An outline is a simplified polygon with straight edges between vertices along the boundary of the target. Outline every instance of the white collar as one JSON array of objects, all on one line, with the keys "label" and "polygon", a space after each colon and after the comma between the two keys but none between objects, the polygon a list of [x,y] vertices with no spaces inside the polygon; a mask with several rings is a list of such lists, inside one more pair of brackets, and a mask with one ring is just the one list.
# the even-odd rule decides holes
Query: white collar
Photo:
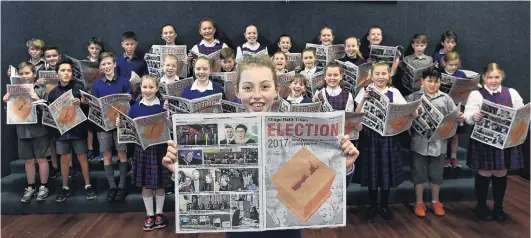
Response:
[{"label": "white collar", "polygon": [[315,74],[315,73],[317,69],[317,67],[315,66],[311,69],[305,68],[304,72],[308,73]]},{"label": "white collar", "polygon": [[[168,77],[167,79],[166,75],[164,75],[160,78],[160,82],[165,84],[169,83],[168,81]],[[178,81],[180,80],[178,76],[179,75],[175,75],[172,81],[173,82]]]},{"label": "white collar", "polygon": [[292,103],[300,104],[304,98],[302,95],[300,97],[294,98],[290,96],[292,95],[289,95],[286,99],[286,100],[291,102]]},{"label": "white collar", "polygon": [[413,53],[414,59],[426,59],[426,56],[423,52],[421,55],[417,56],[417,55]]},{"label": "white collar", "polygon": [[199,88],[199,86],[197,80],[195,80],[191,87],[191,90],[196,90],[200,92],[204,92],[208,90],[213,90],[213,85],[211,81],[209,79],[208,82],[207,86],[203,88]]},{"label": "white collar", "polygon": [[[372,83],[367,86],[369,87],[380,92],[380,89],[375,86],[374,83]],[[384,94],[388,92],[390,89],[390,88],[386,86],[386,87],[383,92],[380,93],[384,93]]]},{"label": "white collar", "polygon": [[444,49],[445,48],[442,48],[439,50],[439,54],[444,55],[445,54]]},{"label": "white collar", "polygon": [[342,92],[342,88],[339,86],[335,88],[333,88],[329,86],[327,86],[326,89],[325,89],[328,94],[328,95],[332,96],[336,96],[340,94]]},{"label": "white collar", "polygon": [[213,39],[215,40],[211,43],[207,43],[204,39],[198,44],[200,45],[204,45],[208,47],[212,47],[216,44],[220,43],[221,42],[217,39]]},{"label": "white collar", "polygon": [[502,86],[500,85],[497,89],[493,90],[491,90],[486,86],[488,85],[483,85],[483,88],[488,91],[491,95],[495,93],[501,93],[501,90]]},{"label": "white collar", "polygon": [[251,45],[247,42],[246,42],[242,45],[242,49],[244,47],[249,49],[252,50],[256,50],[260,47],[260,43],[256,42],[257,43],[253,46]]},{"label": "white collar", "polygon": [[155,97],[151,102],[147,102],[144,97],[143,99],[142,97],[142,101],[141,99],[140,104],[143,104],[147,106],[160,105],[160,99],[159,101],[158,97]]}]

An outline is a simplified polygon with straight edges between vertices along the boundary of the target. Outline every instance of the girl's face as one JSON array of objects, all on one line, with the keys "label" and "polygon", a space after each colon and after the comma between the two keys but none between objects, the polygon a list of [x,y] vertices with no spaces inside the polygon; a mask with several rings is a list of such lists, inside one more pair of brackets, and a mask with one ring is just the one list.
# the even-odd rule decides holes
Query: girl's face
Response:
[{"label": "girl's face", "polygon": [[155,99],[157,91],[158,91],[158,86],[153,81],[148,79],[144,79],[141,83],[141,90],[142,96],[145,100],[150,101]]},{"label": "girl's face", "polygon": [[350,38],[345,41],[345,50],[348,56],[354,56],[358,53],[359,49],[358,42],[357,40],[353,38]]},{"label": "girl's face", "polygon": [[97,44],[92,43],[88,46],[88,50],[90,58],[98,58],[102,49],[102,47],[101,46]]},{"label": "girl's face", "polygon": [[32,59],[40,59],[42,56],[42,49],[41,49],[34,47],[29,47],[28,49],[28,53]]},{"label": "girl's face", "polygon": [[45,60],[49,65],[54,66],[56,66],[59,61],[60,61],[60,57],[59,52],[58,52],[55,50],[49,50],[45,52],[44,53]]},{"label": "girl's face", "polygon": [[277,71],[281,71],[284,70],[287,64],[287,60],[283,54],[275,54],[274,57],[275,66]]},{"label": "girl's face", "polygon": [[163,68],[164,74],[168,77],[173,77],[177,74],[177,70],[178,64],[176,60],[175,59],[167,58],[164,62]]},{"label": "girl's face", "polygon": [[108,76],[113,74],[116,66],[116,64],[111,57],[105,57],[107,58],[103,58],[100,63],[100,71],[106,75]]},{"label": "girl's face", "polygon": [[375,29],[371,29],[367,37],[367,39],[370,43],[372,45],[379,45],[382,41],[382,30],[378,28],[373,28]]},{"label": "girl's face", "polygon": [[209,41],[214,40],[214,35],[216,31],[216,29],[210,21],[205,21],[201,23],[200,30],[200,34],[203,38],[204,40]]},{"label": "girl's face", "polygon": [[302,54],[303,61],[305,68],[309,68],[310,69],[314,67],[315,65],[315,57],[314,53],[310,51],[307,51]]},{"label": "girl's face", "polygon": [[209,80],[209,77],[211,73],[210,65],[208,61],[204,59],[199,59],[198,61],[197,59],[194,69],[194,71],[196,78],[199,82],[203,82],[203,83]]},{"label": "girl's face", "polygon": [[374,85],[378,88],[382,89],[386,87],[389,80],[389,71],[388,73],[389,67],[387,66],[376,66],[373,71],[372,73],[372,77]]},{"label": "girl's face", "polygon": [[453,51],[456,45],[456,43],[455,39],[451,38],[446,38],[441,44],[443,47],[443,51],[445,52],[449,52]]},{"label": "girl's face", "polygon": [[459,60],[447,61],[449,62],[444,62],[444,68],[447,72],[452,74],[456,72],[459,66],[460,60],[458,59]]},{"label": "girl's face", "polygon": [[175,40],[177,35],[176,34],[175,29],[171,26],[167,26],[163,27],[161,36],[164,41],[165,39],[166,44],[175,44]]},{"label": "girl's face", "polygon": [[427,44],[425,43],[419,42],[415,42],[411,44],[412,48],[413,48],[415,53],[418,54],[422,54],[424,53],[427,46]]},{"label": "girl's face", "polygon": [[257,42],[258,32],[257,28],[254,26],[250,26],[246,28],[246,32],[244,34],[245,38],[247,42],[253,44]]},{"label": "girl's face", "polygon": [[290,37],[281,37],[278,43],[278,46],[282,52],[287,53],[288,53],[292,45],[291,46],[291,41]]},{"label": "girl's face", "polygon": [[243,140],[245,138],[246,132],[243,128],[237,128],[236,131],[237,138],[240,140]]},{"label": "girl's face", "polygon": [[320,40],[322,44],[323,45],[328,46],[326,45],[331,45],[333,41],[334,37],[331,29],[325,28],[326,29],[322,29],[320,35]]},{"label": "girl's face", "polygon": [[440,80],[433,77],[427,77],[429,78],[422,79],[422,86],[427,93],[431,95],[434,95],[439,90],[440,86]]},{"label": "girl's face", "polygon": [[20,76],[23,83],[26,84],[33,84],[35,79],[35,73],[29,68],[31,67],[24,67],[18,70],[19,77]]},{"label": "girl's face", "polygon": [[489,90],[494,90],[498,89],[502,82],[504,78],[503,73],[496,69],[489,73],[484,76],[484,80],[485,84]]},{"label": "girl's face", "polygon": [[325,73],[325,81],[327,85],[328,86],[334,88],[338,87],[342,78],[341,72],[339,67],[328,67]]},{"label": "girl's face", "polygon": [[290,91],[291,91],[291,95],[293,98],[297,98],[301,96],[306,91],[306,87],[302,81],[303,80],[295,80],[293,81],[292,81],[289,87]]},{"label": "girl's face", "polygon": [[243,71],[240,76],[240,80],[238,85],[237,96],[242,102],[242,104],[248,112],[268,112],[278,94],[274,79],[275,79],[275,75],[267,67],[252,67]]}]

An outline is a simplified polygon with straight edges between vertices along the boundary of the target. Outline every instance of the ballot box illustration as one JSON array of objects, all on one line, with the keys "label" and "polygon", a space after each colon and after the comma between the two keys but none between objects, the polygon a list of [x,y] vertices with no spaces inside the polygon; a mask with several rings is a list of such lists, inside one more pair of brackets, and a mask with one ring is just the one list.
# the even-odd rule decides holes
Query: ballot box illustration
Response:
[{"label": "ballot box illustration", "polygon": [[307,149],[303,147],[281,167],[277,171],[272,177],[273,183],[277,190],[277,198],[299,218],[302,222],[306,222],[331,195],[331,186],[337,173],[318,159],[314,154]]}]

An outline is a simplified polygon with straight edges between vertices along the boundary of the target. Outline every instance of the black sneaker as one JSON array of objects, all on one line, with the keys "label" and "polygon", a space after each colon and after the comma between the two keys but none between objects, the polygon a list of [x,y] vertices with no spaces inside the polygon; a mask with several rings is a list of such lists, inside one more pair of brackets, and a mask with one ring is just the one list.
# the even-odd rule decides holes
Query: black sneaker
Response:
[{"label": "black sneaker", "polygon": [[393,220],[393,214],[390,208],[388,207],[384,208],[380,208],[380,212],[379,210],[380,216],[386,220]]},{"label": "black sneaker", "polygon": [[56,202],[61,203],[65,201],[68,196],[70,196],[70,190],[68,189],[62,188],[60,192],[58,193],[56,198]]},{"label": "black sneaker", "polygon": [[49,174],[49,178],[56,178],[60,176],[60,170],[57,168],[51,167],[50,165]]},{"label": "black sneaker", "polygon": [[143,228],[144,231],[150,231],[154,230],[155,222],[154,216],[147,216],[145,219],[144,225]]},{"label": "black sneaker", "polygon": [[107,196],[106,200],[108,201],[106,202],[110,202],[109,203],[114,201],[116,194],[116,188],[111,188],[108,193]]},{"label": "black sneaker", "polygon": [[154,228],[157,229],[164,228],[166,225],[166,220],[164,216],[162,215],[164,214],[156,214],[155,217]]},{"label": "black sneaker", "polygon": [[114,201],[121,202],[123,202],[125,199],[125,193],[124,188],[118,188],[116,194],[115,199],[114,197]]},{"label": "black sneaker", "polygon": [[475,212],[477,216],[480,220],[484,220],[488,221],[492,220],[492,215],[493,213],[486,204],[477,204],[476,207]]},{"label": "black sneaker", "polygon": [[492,219],[497,221],[502,222],[506,221],[507,217],[506,213],[504,212],[503,207],[494,207],[494,208],[492,212]]},{"label": "black sneaker", "polygon": [[79,174],[78,173],[75,169],[74,167],[70,167],[69,172],[69,178],[75,177]]},{"label": "black sneaker", "polygon": [[366,207],[365,213],[365,217],[364,215],[365,220],[371,220],[375,218],[378,213],[378,212],[377,208],[373,207],[368,207],[367,209]]},{"label": "black sneaker", "polygon": [[89,186],[85,188],[86,192],[86,196],[88,200],[91,200],[97,197],[97,195],[91,185],[89,185]]}]

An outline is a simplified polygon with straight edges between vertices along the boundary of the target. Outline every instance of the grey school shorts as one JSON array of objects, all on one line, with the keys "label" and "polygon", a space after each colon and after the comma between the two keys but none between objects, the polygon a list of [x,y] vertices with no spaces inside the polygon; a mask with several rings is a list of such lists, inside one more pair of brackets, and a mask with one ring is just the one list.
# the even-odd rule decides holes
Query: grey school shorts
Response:
[{"label": "grey school shorts", "polygon": [[56,140],[56,148],[57,154],[64,155],[73,153],[77,155],[87,153],[88,149],[87,140],[85,139],[81,139],[79,140]]},{"label": "grey school shorts", "polygon": [[438,184],[438,185],[442,184],[443,180],[444,165],[445,161],[446,154],[443,154],[437,157],[420,155],[420,154],[413,152],[412,167],[412,180],[413,184],[422,184],[429,181],[433,184]]},{"label": "grey school shorts", "polygon": [[113,150],[113,146],[115,146],[117,151],[127,151],[127,144],[119,144],[117,138],[117,131],[116,129],[111,131],[105,132],[106,131],[101,132],[97,132],[97,135],[99,143],[99,151],[102,152],[112,152]]},{"label": "grey school shorts", "polygon": [[34,159],[45,158],[51,154],[50,145],[50,140],[48,135],[40,136],[41,137],[32,138],[18,139],[18,155],[19,159]]}]

